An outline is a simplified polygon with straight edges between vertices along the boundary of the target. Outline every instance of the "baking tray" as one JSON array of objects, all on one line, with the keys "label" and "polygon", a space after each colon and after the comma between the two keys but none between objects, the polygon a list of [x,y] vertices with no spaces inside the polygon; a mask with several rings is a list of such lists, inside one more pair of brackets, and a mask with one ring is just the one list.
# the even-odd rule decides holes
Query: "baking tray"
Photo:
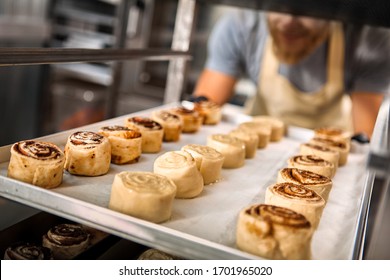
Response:
[{"label": "baking tray", "polygon": [[[147,246],[163,250],[174,255],[189,259],[259,259],[259,257],[244,252],[236,248],[235,243],[236,224],[239,211],[250,204],[264,202],[266,188],[276,182],[278,170],[287,166],[287,159],[298,153],[300,143],[307,141],[313,136],[312,131],[295,127],[289,127],[287,135],[279,142],[270,143],[265,149],[259,149],[254,159],[248,159],[243,167],[236,169],[222,169],[222,179],[217,183],[207,186],[199,197],[192,199],[175,199],[171,219],[161,224],[156,224],[113,211],[107,208],[114,175],[122,171],[153,171],[154,160],[164,152],[178,150],[183,146],[190,143],[205,144],[208,135],[216,133],[226,133],[235,128],[239,123],[250,119],[235,106],[227,105],[223,107],[223,117],[221,122],[214,126],[202,126],[198,132],[193,134],[182,134],[179,143],[163,143],[161,152],[157,154],[142,154],[138,163],[119,166],[112,164],[108,174],[96,177],[86,177],[70,175],[65,171],[62,185],[55,189],[47,190],[6,177],[11,145],[0,147],[0,195],[10,199],[68,219]],[[359,217],[364,210],[361,206],[364,189],[367,178],[365,165],[368,152],[368,145],[358,145],[354,143],[347,165],[339,168],[333,180],[334,185],[322,216],[320,224],[313,237],[312,244],[313,259],[352,259],[357,240],[356,236],[360,229]],[[176,106],[178,104],[170,104],[123,116],[36,139],[52,142],[63,148],[69,135],[78,130],[98,131],[104,125],[123,125],[126,118],[132,116],[149,116],[153,110]]]}]

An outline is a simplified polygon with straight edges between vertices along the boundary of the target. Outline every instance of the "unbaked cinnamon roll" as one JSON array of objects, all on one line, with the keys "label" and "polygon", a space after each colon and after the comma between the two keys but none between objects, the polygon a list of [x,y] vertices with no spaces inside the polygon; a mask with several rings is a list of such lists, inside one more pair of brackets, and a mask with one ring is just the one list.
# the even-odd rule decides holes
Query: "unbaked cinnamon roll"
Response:
[{"label": "unbaked cinnamon roll", "polygon": [[296,184],[287,182],[289,183],[279,183],[269,186],[266,191],[265,198],[265,203],[278,206],[289,208],[305,216],[310,222],[314,230],[317,228],[321,218],[323,210],[325,206],[325,200],[319,195],[315,191],[301,185]]},{"label": "unbaked cinnamon roll", "polygon": [[221,120],[222,115],[221,110],[221,106],[214,102],[208,100],[204,100],[202,101],[198,101],[194,103],[194,110],[199,112],[203,119],[203,124],[209,125],[213,125],[218,124]]},{"label": "unbaked cinnamon roll", "polygon": [[287,164],[288,162],[288,167],[301,169],[311,171],[318,174],[325,176],[331,179],[334,177],[335,173],[335,168],[334,164],[326,160],[315,155],[297,155],[288,159]]},{"label": "unbaked cinnamon roll", "polygon": [[338,141],[345,141],[348,143],[351,141],[352,133],[349,132],[339,128],[333,127],[319,127],[321,128],[314,129],[314,137],[318,138],[331,139]]},{"label": "unbaked cinnamon roll", "polygon": [[108,138],[111,146],[111,162],[115,164],[120,164],[133,163],[138,162],[141,155],[142,149],[142,134],[138,131],[131,129],[127,127],[115,125],[116,126],[106,126],[101,128],[98,133]]},{"label": "unbaked cinnamon roll", "polygon": [[338,151],[330,149],[323,145],[319,145],[312,143],[301,143],[300,146],[299,153],[303,155],[316,155],[334,164],[335,168],[337,169],[340,156]]},{"label": "unbaked cinnamon roll", "polygon": [[239,139],[229,135],[225,134],[212,134],[207,137],[207,145],[215,149],[221,153],[224,157],[223,168],[231,169],[240,167],[244,165],[245,161],[245,145],[243,141]]},{"label": "unbaked cinnamon roll", "polygon": [[280,141],[286,133],[287,127],[285,123],[281,120],[275,117],[263,115],[259,116],[253,116],[252,121],[264,123],[267,123],[271,125],[271,136],[270,141],[275,142]]},{"label": "unbaked cinnamon roll", "polygon": [[185,133],[194,133],[198,131],[202,125],[203,121],[203,117],[199,113],[199,112],[194,110],[188,109],[184,107],[176,107],[169,110],[174,114],[178,115],[182,118],[183,124],[182,132]]},{"label": "unbaked cinnamon roll", "polygon": [[322,138],[318,137],[313,137],[309,142],[317,145],[324,146],[332,150],[339,152],[339,160],[338,165],[341,166],[345,165],[347,162],[348,157],[350,150],[350,143],[342,139],[338,140]]},{"label": "unbaked cinnamon roll", "polygon": [[288,182],[301,185],[313,190],[317,193],[327,202],[333,184],[331,179],[322,175],[306,170],[295,168],[282,168],[278,173],[277,179],[277,183],[281,183]]},{"label": "unbaked cinnamon roll", "polygon": [[261,204],[249,206],[240,211],[236,231],[236,243],[238,248],[242,250],[258,256],[270,259],[281,259],[285,260],[289,259],[302,260],[311,258],[311,243],[313,231],[310,222],[302,215],[290,209],[273,205]]},{"label": "unbaked cinnamon roll", "polygon": [[248,159],[253,158],[255,157],[258,146],[259,136],[255,133],[253,133],[248,130],[242,129],[237,128],[229,132],[229,136],[230,135],[239,139],[243,141],[245,145],[245,157]]},{"label": "unbaked cinnamon roll", "polygon": [[90,236],[88,232],[84,229],[82,225],[76,224],[59,224],[50,229],[42,238],[42,242],[43,246],[48,248],[52,251],[54,259],[64,260],[71,259],[75,257],[81,253],[86,250],[90,243]]},{"label": "unbaked cinnamon roll", "polygon": [[11,147],[11,155],[8,167],[8,177],[32,184],[37,186],[50,189],[58,186],[62,183],[63,175],[63,170],[65,162],[65,156],[61,149],[54,144],[46,142],[30,140],[15,143]]},{"label": "unbaked cinnamon roll", "polygon": [[157,111],[153,111],[152,114],[151,118],[162,125],[164,132],[163,141],[168,142],[175,142],[179,141],[183,126],[183,122],[181,117],[179,115],[175,114],[174,114],[168,110],[159,110]]},{"label": "unbaked cinnamon roll", "polygon": [[88,131],[79,131],[70,135],[65,146],[65,155],[66,159],[65,164],[65,170],[74,175],[93,176],[97,176],[105,174],[109,171],[111,159],[111,146],[108,138],[97,133]]},{"label": "unbaked cinnamon roll", "polygon": [[157,158],[154,162],[154,173],[158,174],[163,175],[171,179],[175,184],[177,188],[176,197],[179,198],[192,198],[198,196],[202,192],[204,185],[203,177],[197,167],[195,160],[191,155],[191,154],[185,151],[171,151],[163,154]]},{"label": "unbaked cinnamon roll", "polygon": [[4,254],[4,260],[51,260],[53,259],[52,252],[50,249],[42,246],[26,242],[20,242],[13,244],[9,247],[6,250]]},{"label": "unbaked cinnamon roll", "polygon": [[250,122],[245,122],[241,123],[238,127],[239,129],[244,131],[249,134],[250,133],[256,133],[258,137],[258,144],[257,148],[262,149],[262,148],[266,148],[269,143],[271,139],[271,126],[269,123],[263,122],[258,121],[260,122],[248,121]]},{"label": "unbaked cinnamon roll", "polygon": [[132,172],[124,171],[115,175],[112,185],[109,203],[109,208],[116,211],[152,222],[159,223],[166,221],[171,217],[173,203],[176,192],[176,186],[172,180],[165,176],[149,172]]},{"label": "unbaked cinnamon roll", "polygon": [[189,144],[184,146],[183,146],[181,150],[185,151],[191,154],[195,161],[197,165],[198,170],[199,170],[203,177],[204,184],[206,185],[217,182],[221,176],[221,171],[223,164],[224,160],[224,156],[214,148],[207,146],[195,144]]},{"label": "unbaked cinnamon roll", "polygon": [[156,153],[160,152],[162,145],[164,132],[163,128],[161,124],[147,117],[132,117],[125,120],[125,125],[130,128],[141,132],[142,136],[142,153]]}]

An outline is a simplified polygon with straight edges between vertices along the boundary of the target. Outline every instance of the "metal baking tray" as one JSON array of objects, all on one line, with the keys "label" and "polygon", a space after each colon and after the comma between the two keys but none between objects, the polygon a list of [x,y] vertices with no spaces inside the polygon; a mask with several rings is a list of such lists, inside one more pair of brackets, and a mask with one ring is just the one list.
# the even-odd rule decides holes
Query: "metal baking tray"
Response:
[{"label": "metal baking tray", "polygon": [[[287,166],[288,158],[298,153],[300,143],[307,141],[313,135],[311,130],[294,127],[289,127],[287,135],[279,142],[270,143],[265,149],[259,149],[255,158],[246,160],[245,165],[237,169],[223,169],[221,181],[206,187],[200,196],[192,199],[175,199],[171,219],[161,224],[156,224],[113,211],[107,208],[114,175],[122,171],[153,171],[154,160],[164,152],[178,150],[183,146],[190,143],[205,144],[207,136],[214,133],[227,133],[240,123],[249,119],[236,106],[226,105],[223,109],[223,119],[217,126],[202,126],[200,130],[193,134],[182,134],[179,143],[163,143],[161,152],[157,154],[142,154],[138,163],[119,166],[112,164],[108,174],[96,177],[75,176],[65,172],[62,184],[57,188],[48,190],[8,178],[7,171],[11,145],[0,147],[0,195],[7,198],[67,219],[87,225],[114,235],[188,259],[259,259],[259,257],[244,252],[236,248],[235,241],[236,224],[239,211],[251,203],[264,203],[265,189],[276,181],[278,170]],[[339,168],[333,180],[334,185],[322,216],[320,224],[313,237],[312,244],[313,259],[352,259],[357,242],[362,242],[356,237],[361,228],[359,218],[366,209],[361,207],[365,187],[367,179],[366,164],[368,149],[366,145],[354,144],[346,165]],[[149,116],[153,110],[174,106],[178,104],[170,104],[162,106],[39,138],[38,139],[54,143],[63,148],[69,135],[78,130],[96,131],[104,125],[123,125],[126,118],[130,116]]]}]

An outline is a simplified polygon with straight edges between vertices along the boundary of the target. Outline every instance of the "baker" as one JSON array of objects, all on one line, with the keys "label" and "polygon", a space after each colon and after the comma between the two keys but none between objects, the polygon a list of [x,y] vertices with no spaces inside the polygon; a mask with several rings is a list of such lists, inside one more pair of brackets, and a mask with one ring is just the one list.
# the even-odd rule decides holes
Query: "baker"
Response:
[{"label": "baker", "polygon": [[280,13],[255,11],[242,9],[229,14],[221,18],[213,29],[208,42],[208,55],[205,67],[198,80],[194,92],[195,97],[203,96],[221,105],[229,101],[233,94],[236,82],[243,76],[250,78],[257,86],[257,94],[245,105],[248,115],[270,115],[280,118],[288,124],[312,129],[323,126],[337,127],[356,133],[363,133],[370,137],[374,126],[378,110],[384,95],[389,91],[390,71],[390,32],[386,29],[363,26],[359,27],[338,22]]}]

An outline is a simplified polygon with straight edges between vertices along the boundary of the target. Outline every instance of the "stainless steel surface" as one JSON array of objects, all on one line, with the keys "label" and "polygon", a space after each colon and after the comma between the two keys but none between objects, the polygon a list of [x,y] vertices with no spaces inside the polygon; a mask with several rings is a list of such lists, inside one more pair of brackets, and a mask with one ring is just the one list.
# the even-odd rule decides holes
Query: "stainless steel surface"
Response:
[{"label": "stainless steel surface", "polygon": [[[174,34],[172,45],[172,50],[188,51],[190,44],[191,32],[193,27],[193,23],[195,10],[195,0],[180,0],[179,3],[176,18]],[[174,102],[178,102],[181,98],[181,96],[184,84],[186,65],[186,60],[182,59],[171,60],[168,69],[167,85],[166,86],[164,98],[164,104]]]},{"label": "stainless steel surface", "polygon": [[50,64],[76,62],[110,61],[138,59],[151,60],[169,60],[178,57],[185,59],[191,58],[188,52],[156,49],[97,49],[65,48],[0,48],[0,66],[28,65],[41,64]]},{"label": "stainless steel surface", "polygon": [[[252,259],[256,257],[236,249],[234,245],[235,221],[238,211],[251,202],[264,201],[264,188],[274,182],[277,170],[286,165],[286,159],[296,152],[299,143],[311,136],[310,131],[291,127],[289,131],[289,136],[279,143],[274,143],[264,150],[259,151],[256,159],[247,161],[244,167],[237,170],[223,170],[223,177],[221,181],[211,186],[206,186],[204,194],[197,198],[189,200],[175,200],[173,218],[162,224],[154,224],[112,211],[107,206],[113,175],[122,170],[152,170],[153,161],[159,154],[143,154],[138,164],[120,166],[112,165],[109,174],[93,178],[78,177],[66,173],[62,186],[56,189],[47,190],[14,180],[6,177],[6,168],[10,146],[0,148],[0,186],[0,195],[41,210],[100,229],[118,236],[186,258],[201,259]],[[354,154],[348,166],[344,167],[335,182],[334,192],[323,215],[323,228],[317,231],[313,249],[316,256],[330,258],[351,258],[351,253],[359,208],[353,206],[360,201],[362,185],[360,173],[363,168],[361,154]],[[198,133],[183,135],[179,143],[164,143],[162,153],[169,150],[178,150],[182,146],[189,143],[204,143],[207,135],[217,132],[228,131],[233,128],[240,122],[247,120],[248,116],[242,115],[233,110],[224,112],[224,121],[216,126],[204,126]],[[57,144],[63,148],[67,137],[75,129],[40,138]],[[126,116],[117,118],[76,129],[95,130],[102,126],[123,123]],[[341,198],[351,192],[355,193],[354,197],[339,204]],[[148,115],[155,109],[139,112],[135,115]],[[341,242],[346,250],[342,250],[333,244]],[[337,216],[335,212],[343,214]],[[329,241],[324,243],[324,238]],[[344,251],[340,256],[339,251]]]}]

